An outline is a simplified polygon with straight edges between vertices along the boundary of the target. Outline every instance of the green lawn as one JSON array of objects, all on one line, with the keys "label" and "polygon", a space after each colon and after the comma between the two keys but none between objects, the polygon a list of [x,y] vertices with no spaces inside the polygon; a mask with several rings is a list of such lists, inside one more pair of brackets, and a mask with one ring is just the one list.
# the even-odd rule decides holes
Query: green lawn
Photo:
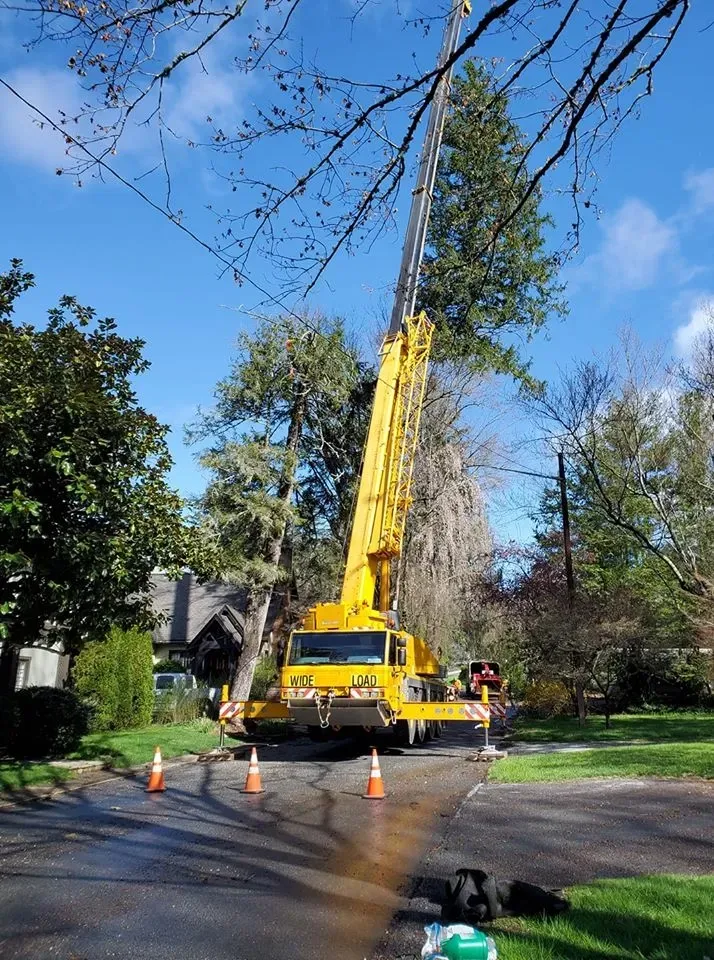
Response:
[{"label": "green lawn", "polygon": [[163,759],[189,753],[196,753],[218,745],[218,737],[215,723],[210,726],[189,723],[170,725],[153,725],[143,728],[118,732],[96,733],[85,736],[79,749],[74,753],[69,755],[68,759],[100,759],[115,767],[125,767],[138,765],[152,760],[155,745],[160,745]]},{"label": "green lawn", "polygon": [[10,790],[17,790],[29,786],[40,784],[46,784],[61,783],[70,777],[69,771],[53,767],[44,763],[25,763],[8,761],[0,763],[0,792]]},{"label": "green lawn", "polygon": [[707,957],[714,958],[714,940],[711,905],[714,900],[714,877],[668,876],[654,876],[630,879],[602,880],[569,889],[566,893],[572,904],[572,910],[555,920],[503,920],[493,924],[490,933],[496,941],[499,960],[703,960]]},{"label": "green lawn", "polygon": [[714,740],[714,712],[696,711],[670,711],[657,713],[618,714],[611,718],[611,727],[606,730],[604,718],[592,716],[587,720],[585,727],[580,727],[576,718],[559,718],[546,721],[525,720],[516,722],[515,740],[527,742],[581,742],[619,740],[650,742],[662,740],[690,741],[697,740]]},{"label": "green lawn", "polygon": [[656,776],[674,777],[693,776],[714,778],[714,742],[682,743],[663,743],[522,756],[511,756],[495,763],[490,772],[490,781],[519,783],[538,781],[558,781],[597,777],[623,777]]},{"label": "green lawn", "polygon": [[[215,724],[188,723],[171,725],[152,725],[141,729],[117,732],[89,734],[83,738],[80,748],[66,758],[73,760],[102,760],[107,767],[122,768],[148,763],[152,760],[155,745],[160,745],[163,759],[189,753],[196,753],[218,745],[218,737]],[[68,779],[73,775],[71,771],[44,763],[26,763],[6,761],[0,763],[0,791],[15,790],[34,785],[60,783]]]}]

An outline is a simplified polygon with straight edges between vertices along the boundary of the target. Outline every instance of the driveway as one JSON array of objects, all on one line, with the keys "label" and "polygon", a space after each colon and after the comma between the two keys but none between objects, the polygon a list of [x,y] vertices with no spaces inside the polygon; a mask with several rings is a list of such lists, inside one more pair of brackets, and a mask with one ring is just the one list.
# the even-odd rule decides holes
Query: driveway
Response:
[{"label": "driveway", "polygon": [[368,753],[350,743],[317,746],[305,740],[258,748],[265,793],[247,797],[240,792],[246,775],[245,761],[168,767],[166,794],[145,793],[145,777],[116,781],[68,793],[52,801],[0,809],[0,957],[99,960],[106,958],[168,960],[310,960],[323,953],[345,960],[360,960],[369,955],[402,904],[398,892],[439,828],[456,810],[467,791],[484,775],[484,766],[467,761],[479,739],[471,724],[454,724],[443,739],[413,750],[387,750],[380,759],[387,799],[372,801],[362,799],[370,764]]},{"label": "driveway", "polygon": [[598,780],[537,784],[485,784],[476,788],[435,841],[413,876],[412,894],[405,909],[400,910],[374,956],[375,960],[411,960],[418,955],[424,940],[423,925],[438,919],[444,879],[459,867],[476,867],[504,878],[517,878],[548,887],[562,887],[604,877],[615,878],[657,873],[714,874],[714,782],[633,779],[629,780]]}]

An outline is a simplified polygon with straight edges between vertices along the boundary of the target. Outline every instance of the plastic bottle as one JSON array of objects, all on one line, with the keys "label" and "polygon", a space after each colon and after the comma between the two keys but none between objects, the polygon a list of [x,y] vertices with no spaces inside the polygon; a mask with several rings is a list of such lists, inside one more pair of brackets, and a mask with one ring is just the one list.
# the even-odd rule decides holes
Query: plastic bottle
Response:
[{"label": "plastic bottle", "polygon": [[497,950],[494,940],[470,926],[459,924],[444,927],[438,923],[434,923],[424,928],[427,935],[427,940],[421,952],[423,960],[497,960]]}]

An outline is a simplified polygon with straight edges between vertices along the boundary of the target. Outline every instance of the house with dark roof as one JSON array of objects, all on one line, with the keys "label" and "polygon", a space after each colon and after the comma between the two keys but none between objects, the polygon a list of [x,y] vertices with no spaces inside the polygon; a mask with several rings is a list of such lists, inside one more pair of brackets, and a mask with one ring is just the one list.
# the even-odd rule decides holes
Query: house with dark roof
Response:
[{"label": "house with dark roof", "polygon": [[[227,682],[242,649],[245,625],[247,593],[244,588],[220,582],[199,583],[193,573],[187,572],[178,580],[172,580],[162,573],[152,574],[153,603],[155,611],[161,615],[162,621],[153,631],[154,652],[156,660],[173,659],[178,661],[201,681],[213,687]],[[276,647],[284,631],[289,628],[289,609],[292,590],[283,586],[274,590],[263,639],[265,652]]]}]

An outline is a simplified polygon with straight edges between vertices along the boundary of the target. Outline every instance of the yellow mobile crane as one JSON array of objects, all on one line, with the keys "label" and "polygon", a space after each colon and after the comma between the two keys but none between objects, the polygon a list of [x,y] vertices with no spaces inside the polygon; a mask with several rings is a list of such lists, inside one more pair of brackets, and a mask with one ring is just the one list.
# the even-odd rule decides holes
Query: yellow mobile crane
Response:
[{"label": "yellow mobile crane", "polygon": [[[400,553],[410,501],[410,491],[433,327],[424,313],[414,316],[418,275],[423,252],[446,110],[450,70],[445,71],[432,102],[417,182],[412,202],[389,332],[382,347],[378,378],[357,497],[340,600],[318,604],[305,616],[302,627],[291,634],[280,675],[280,699],[276,701],[235,703],[222,710],[222,715],[254,719],[284,717],[306,724],[314,735],[331,729],[392,727],[402,741],[411,743],[440,735],[442,721],[484,718],[481,703],[446,702],[445,673],[425,641],[399,628],[397,613],[391,608],[390,567]],[[457,48],[461,18],[470,12],[470,3],[454,0],[445,28],[439,63],[444,66]]]}]

